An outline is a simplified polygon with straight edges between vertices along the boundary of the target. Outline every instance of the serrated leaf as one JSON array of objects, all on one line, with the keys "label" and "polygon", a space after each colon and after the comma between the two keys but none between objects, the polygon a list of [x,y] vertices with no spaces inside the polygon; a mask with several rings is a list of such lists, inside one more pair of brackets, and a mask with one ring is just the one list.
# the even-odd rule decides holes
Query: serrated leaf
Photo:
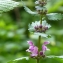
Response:
[{"label": "serrated leaf", "polygon": [[17,2],[10,0],[0,0],[0,13],[9,11],[13,9],[19,5],[19,2]]},{"label": "serrated leaf", "polygon": [[49,56],[45,56],[48,58],[63,58],[63,56],[56,56],[53,55]]},{"label": "serrated leaf", "polygon": [[50,20],[61,20],[62,18],[62,14],[60,13],[51,13],[46,15],[49,21]]},{"label": "serrated leaf", "polygon": [[33,15],[36,14],[38,13],[36,12],[34,12],[29,9],[24,3],[22,0],[21,0],[23,4],[23,6],[26,12]]}]

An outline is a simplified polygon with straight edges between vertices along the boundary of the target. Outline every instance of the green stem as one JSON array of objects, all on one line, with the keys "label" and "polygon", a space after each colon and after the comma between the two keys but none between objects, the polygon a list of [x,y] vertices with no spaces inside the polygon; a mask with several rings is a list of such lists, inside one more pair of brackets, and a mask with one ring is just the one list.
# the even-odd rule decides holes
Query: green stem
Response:
[{"label": "green stem", "polygon": [[37,63],[39,63],[39,59],[37,59]]},{"label": "green stem", "polygon": [[[39,55],[40,49],[41,39],[41,35],[39,35],[38,40],[38,54],[37,63],[39,63],[40,59],[40,53]],[[40,19],[40,24],[42,24],[42,14],[40,17],[41,21]]]},{"label": "green stem", "polygon": [[[40,52],[40,48],[41,40],[41,35],[39,35],[38,42],[38,46]],[[42,15],[40,15],[40,24],[42,24]]]},{"label": "green stem", "polygon": [[42,24],[42,15],[40,15],[40,24]]},{"label": "green stem", "polygon": [[41,36],[39,36],[38,41],[38,51],[40,51],[40,46],[41,40]]},{"label": "green stem", "polygon": [[41,36],[39,36],[38,41],[38,54],[37,63],[39,63],[40,59],[40,53],[39,55],[40,50],[40,46],[41,40]]}]

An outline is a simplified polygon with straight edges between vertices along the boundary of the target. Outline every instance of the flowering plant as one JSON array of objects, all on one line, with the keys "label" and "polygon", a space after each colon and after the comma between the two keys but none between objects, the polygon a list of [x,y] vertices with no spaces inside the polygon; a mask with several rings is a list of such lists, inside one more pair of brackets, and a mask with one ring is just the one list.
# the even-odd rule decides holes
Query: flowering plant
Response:
[{"label": "flowering plant", "polygon": [[[42,56],[44,58],[45,57],[45,52],[46,52],[46,50],[49,50],[46,45],[50,43],[49,41],[46,41],[42,44],[42,47],[40,51],[41,37],[47,37],[47,34],[45,34],[47,30],[51,27],[51,25],[47,23],[45,19],[43,19],[47,13],[47,10],[45,6],[47,4],[47,1],[46,0],[41,0],[40,1],[39,0],[35,2],[36,6],[35,6],[37,12],[36,13],[40,15],[41,19],[39,21],[32,22],[32,24],[31,25],[29,24],[29,29],[28,30],[35,33],[34,34],[38,34],[39,38],[38,38],[38,46],[35,46],[34,43],[32,41],[28,41],[28,44],[29,44],[29,48],[25,51],[30,52],[32,54],[30,55],[33,58],[37,59],[37,63],[39,63],[39,61]],[[39,33],[39,34],[38,33]]]},{"label": "flowering plant", "polygon": [[[34,33],[34,34],[38,35],[38,46],[35,46],[33,42],[29,40],[30,41],[27,41],[29,45],[29,48],[25,51],[30,53],[30,57],[36,59],[37,61],[37,63],[40,63],[40,58],[42,58],[49,57],[47,58],[54,57],[59,57],[57,56],[50,56],[50,57],[45,55],[45,53],[47,50],[51,50],[49,49],[48,49],[46,45],[50,43],[49,41],[45,41],[42,45],[41,47],[41,41],[42,37],[48,38],[48,34],[46,33],[47,31],[51,26],[51,25],[47,23],[46,16],[49,16],[53,13],[49,14],[46,12],[48,12],[46,6],[45,5],[47,4],[47,0],[37,0],[35,3],[36,7],[35,5],[36,11],[37,12],[32,12],[30,9],[25,6],[24,7],[27,12],[31,14],[36,14],[40,16],[40,20],[38,21],[32,22],[32,24],[29,24],[29,30],[28,28],[29,31]],[[53,20],[54,20],[54,19],[50,19]],[[55,19],[55,20],[56,20],[57,19]]]},{"label": "flowering plant", "polygon": [[[48,19],[50,19],[50,20],[56,20],[60,18],[55,18],[55,17],[57,17],[57,15],[59,15],[59,14],[55,13],[48,14],[48,12],[46,6],[45,6],[47,4],[47,0],[38,0],[35,3],[36,6],[35,7],[36,8],[36,11],[34,12],[30,10],[28,7],[25,6],[22,0],[23,6],[27,13],[28,12],[29,14],[32,14],[32,15],[39,15],[40,19],[39,21],[32,22],[31,24],[29,24],[29,29],[28,29],[30,32],[33,32],[35,35],[38,35],[38,46],[35,45],[34,44],[32,40],[27,41],[28,44],[29,44],[29,48],[25,51],[30,53],[30,57],[37,60],[37,63],[40,63],[40,58],[45,58],[45,57],[52,58],[54,57],[56,58],[56,57],[62,58],[62,56],[48,56],[45,54],[46,51],[51,49],[49,49],[47,46],[49,44],[51,43],[49,41],[44,41],[41,46],[41,39],[42,39],[42,37],[48,38],[48,34],[46,33],[48,29],[49,30],[50,27],[52,26],[50,24],[47,23],[46,16]],[[27,59],[28,60],[29,58],[28,57],[22,57],[22,58],[19,58],[12,61],[16,61],[17,60]],[[51,16],[53,17],[51,18]],[[54,18],[52,19],[52,18]],[[61,14],[60,15],[61,15]]]}]

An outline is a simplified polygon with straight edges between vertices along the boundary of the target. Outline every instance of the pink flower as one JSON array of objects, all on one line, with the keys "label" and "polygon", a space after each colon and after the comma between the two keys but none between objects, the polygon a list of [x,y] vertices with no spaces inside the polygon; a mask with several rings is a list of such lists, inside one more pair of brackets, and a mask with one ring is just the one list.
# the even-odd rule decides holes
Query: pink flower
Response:
[{"label": "pink flower", "polygon": [[45,45],[49,44],[50,42],[49,41],[45,41],[44,44]]},{"label": "pink flower", "polygon": [[33,57],[38,55],[38,49],[35,45],[33,52],[32,50],[31,54],[32,52],[31,56]]},{"label": "pink flower", "polygon": [[30,46],[33,46],[34,45],[32,41],[27,41]]},{"label": "pink flower", "polygon": [[34,46],[33,42],[32,41],[28,41],[29,47],[30,48],[25,51],[30,52],[31,52],[31,56],[33,57],[38,55],[38,47]]},{"label": "pink flower", "polygon": [[38,52],[38,47],[35,46],[32,41],[28,41],[29,47],[26,51],[31,53],[31,57],[37,57],[39,52],[40,54],[40,56],[44,56],[46,54],[44,54],[46,50],[49,50],[46,45],[50,43],[48,41],[44,42],[42,46],[42,50]]},{"label": "pink flower", "polygon": [[50,43],[51,42],[44,42],[42,46],[42,50],[44,54],[46,50],[49,50],[46,45]]},{"label": "pink flower", "polygon": [[25,50],[28,52],[32,52],[34,50],[34,46],[29,46],[29,49]]}]

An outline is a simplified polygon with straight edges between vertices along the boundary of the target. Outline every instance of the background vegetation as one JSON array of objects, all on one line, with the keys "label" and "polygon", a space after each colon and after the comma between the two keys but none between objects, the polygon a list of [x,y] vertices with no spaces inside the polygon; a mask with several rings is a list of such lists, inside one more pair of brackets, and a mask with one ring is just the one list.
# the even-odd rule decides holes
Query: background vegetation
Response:
[{"label": "background vegetation", "polygon": [[[37,43],[37,37],[32,34],[29,33],[28,28],[28,24],[32,22],[40,19],[40,17],[35,15],[31,15],[26,12],[25,11],[23,7],[17,7],[12,10],[2,14],[0,14],[0,63],[6,63],[11,60],[13,60],[17,58],[19,58],[23,56],[28,56],[29,54],[25,51],[28,47],[27,40],[33,40],[36,45]],[[58,55],[63,55],[63,19],[55,20],[56,21],[52,20],[48,20],[47,18],[48,23],[50,23],[52,27],[51,27],[49,31],[46,32],[52,35],[52,37],[48,39],[44,39],[43,37],[42,41],[47,40],[49,40],[51,42],[50,45],[47,46],[50,48],[50,51],[45,53],[48,55],[56,55],[60,56]],[[63,0],[49,0],[47,5],[46,6],[48,10],[48,13],[59,13],[63,14]],[[59,58],[55,59],[57,58],[53,59],[45,59],[41,60],[41,63],[54,63],[52,62],[57,63],[63,63],[63,59],[57,59]],[[37,0],[23,0],[28,7],[32,10],[35,10],[35,7],[34,2]],[[30,58],[29,63],[31,63],[33,62]],[[21,0],[14,0],[19,2]],[[15,63],[21,63],[21,61],[17,62]],[[28,63],[28,62],[23,61],[25,62],[22,63]],[[54,19],[53,16],[52,18]]]}]

